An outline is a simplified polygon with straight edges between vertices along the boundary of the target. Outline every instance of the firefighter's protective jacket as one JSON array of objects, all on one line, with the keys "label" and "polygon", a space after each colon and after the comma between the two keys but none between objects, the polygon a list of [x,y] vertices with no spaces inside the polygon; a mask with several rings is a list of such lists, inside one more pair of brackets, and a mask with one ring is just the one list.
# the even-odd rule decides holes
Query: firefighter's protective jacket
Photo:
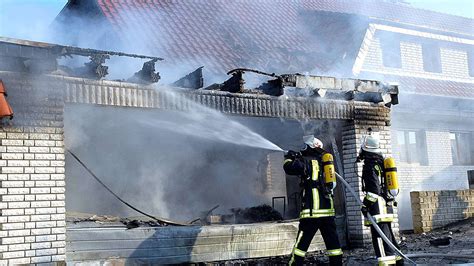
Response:
[{"label": "firefighter's protective jacket", "polygon": [[[384,158],[380,155],[373,153],[365,152],[364,157],[364,162],[362,174],[363,184],[364,184],[363,189],[366,194],[362,203],[367,207],[369,212],[373,217],[377,223],[384,222],[392,222],[394,218],[392,202],[387,202],[385,195],[385,192],[381,184],[384,178],[383,167],[383,162]],[[364,225],[370,225],[370,221],[366,220]]]},{"label": "firefighter's protective jacket", "polygon": [[286,159],[284,162],[284,169],[287,174],[300,176],[301,181],[302,193],[301,197],[302,199],[302,209],[300,213],[300,218],[315,218],[333,216],[335,215],[334,204],[332,195],[325,192],[322,171],[322,154],[315,152],[307,152],[303,152],[303,157],[299,157],[292,159]]}]

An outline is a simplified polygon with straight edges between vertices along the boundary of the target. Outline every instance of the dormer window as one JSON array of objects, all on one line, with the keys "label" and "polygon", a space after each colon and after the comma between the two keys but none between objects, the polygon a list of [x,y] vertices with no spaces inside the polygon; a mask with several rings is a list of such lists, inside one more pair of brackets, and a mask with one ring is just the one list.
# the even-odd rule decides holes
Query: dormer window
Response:
[{"label": "dormer window", "polygon": [[395,34],[384,33],[380,35],[380,42],[382,53],[382,59],[384,67],[397,68],[401,68],[402,64],[401,59],[401,53],[400,44],[399,40]]},{"label": "dormer window", "polygon": [[423,43],[422,47],[423,67],[425,72],[440,73],[442,72],[440,53],[440,49],[438,45],[434,43]]}]

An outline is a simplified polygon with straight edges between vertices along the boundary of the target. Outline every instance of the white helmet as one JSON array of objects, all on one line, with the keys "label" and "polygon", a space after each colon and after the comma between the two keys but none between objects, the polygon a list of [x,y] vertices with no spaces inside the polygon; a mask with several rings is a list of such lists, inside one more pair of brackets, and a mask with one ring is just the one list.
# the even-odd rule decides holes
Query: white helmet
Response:
[{"label": "white helmet", "polygon": [[319,148],[323,148],[323,144],[322,141],[317,138],[314,137],[314,135],[306,135],[302,137],[304,138],[303,139],[304,143],[308,145],[309,147],[313,149],[318,147]]},{"label": "white helmet", "polygon": [[369,152],[380,154],[381,154],[380,145],[380,136],[379,132],[370,132],[369,134],[362,137],[362,141],[361,146],[362,150]]}]

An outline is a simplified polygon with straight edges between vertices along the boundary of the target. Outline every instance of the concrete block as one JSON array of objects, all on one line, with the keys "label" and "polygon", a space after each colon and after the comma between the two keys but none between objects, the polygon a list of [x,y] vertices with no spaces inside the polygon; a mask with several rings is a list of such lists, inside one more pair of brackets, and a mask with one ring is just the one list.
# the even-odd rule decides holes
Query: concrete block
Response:
[{"label": "concrete block", "polygon": [[1,155],[1,159],[6,160],[23,160],[24,156],[23,153],[2,153]]},{"label": "concrete block", "polygon": [[[30,147],[28,148],[30,153],[50,153],[50,149],[54,149],[53,148],[45,147]],[[51,153],[54,153],[52,150]]]},{"label": "concrete block", "polygon": [[56,255],[52,256],[52,261],[56,262],[65,261],[66,259],[66,255],[62,254],[63,255]]},{"label": "concrete block", "polygon": [[30,206],[30,202],[9,202],[8,204],[8,208],[11,209],[25,208],[29,208]]},{"label": "concrete block", "polygon": [[30,235],[30,230],[28,229],[25,229],[21,230],[11,230],[6,232],[8,232],[8,236],[11,237],[28,236]]},{"label": "concrete block", "polygon": [[21,147],[7,146],[7,152],[10,153],[27,153],[29,152],[29,148],[27,147]]},{"label": "concrete block", "polygon": [[47,249],[51,248],[51,242],[40,242],[38,243],[32,243],[31,246],[32,249]]},{"label": "concrete block", "polygon": [[20,244],[25,243],[25,241],[24,237],[8,237],[0,239],[0,245]]},{"label": "concrete block", "polygon": [[39,194],[41,195],[36,195],[35,199],[38,201],[47,201],[56,200],[57,197],[56,194]]},{"label": "concrete block", "polygon": [[36,222],[36,228],[48,228],[55,227],[56,225],[56,221],[46,221],[44,222]]},{"label": "concrete block", "polygon": [[15,195],[22,194],[28,194],[29,192],[29,188],[7,188],[7,193],[10,195],[17,194]]},{"label": "concrete block", "polygon": [[65,178],[65,174],[51,174],[51,179],[54,180],[64,180]]},{"label": "concrete block", "polygon": [[35,183],[36,187],[52,187],[56,185],[56,182],[54,181],[36,181]]},{"label": "concrete block", "polygon": [[47,242],[56,241],[57,239],[56,240],[56,235],[43,235],[39,236],[36,236],[36,242]]},{"label": "concrete block", "polygon": [[35,257],[31,258],[31,263],[45,263],[52,262],[52,257],[50,256],[38,256],[40,257]]},{"label": "concrete block", "polygon": [[24,168],[22,167],[1,167],[2,172],[3,174],[18,173],[24,173]]},{"label": "concrete block", "polygon": [[34,140],[49,140],[50,138],[50,134],[38,133],[30,133],[29,138],[29,139]]},{"label": "concrete block", "polygon": [[23,140],[14,140],[6,139],[2,139],[1,141],[1,145],[4,146],[23,146]]},{"label": "concrete block", "polygon": [[26,222],[25,225],[25,229],[32,229],[36,228],[36,226],[35,222]]},{"label": "concrete block", "polygon": [[47,235],[51,234],[51,229],[49,228],[42,228],[40,229],[31,229],[31,235]]},{"label": "concrete block", "polygon": [[52,245],[52,247],[60,248],[64,248],[66,245],[66,241],[56,241],[51,243]]},{"label": "concrete block", "polygon": [[35,214],[56,214],[56,209],[58,208],[36,208],[35,210]]},{"label": "concrete block", "polygon": [[8,223],[4,224],[0,224],[0,228],[3,230],[10,230],[25,229],[25,224],[23,223]]},{"label": "concrete block", "polygon": [[24,201],[24,195],[2,195],[0,198],[2,202],[19,202]]},{"label": "concrete block", "polygon": [[30,162],[30,165],[34,167],[46,167],[51,165],[51,163],[52,162],[48,161],[40,160],[42,161],[36,160]]},{"label": "concrete block", "polygon": [[7,162],[7,166],[12,167],[25,167],[30,166],[30,162],[26,160],[8,160]]},{"label": "concrete block", "polygon": [[35,154],[35,159],[38,160],[55,160],[57,155],[53,154]]},{"label": "concrete block", "polygon": [[49,221],[51,219],[51,215],[47,214],[48,215],[31,215],[30,218],[31,221]]},{"label": "concrete block", "polygon": [[30,244],[28,243],[24,244],[13,244],[8,246],[8,250],[10,251],[14,251],[29,250],[30,248]]},{"label": "concrete block", "polygon": [[33,171],[37,174],[46,174],[44,173],[52,174],[56,173],[56,168],[54,167],[35,167],[35,171]]},{"label": "concrete block", "polygon": [[49,201],[33,201],[35,202],[31,202],[31,206],[32,208],[49,207],[51,206],[51,202]]},{"label": "concrete block", "polygon": [[29,264],[31,262],[30,258],[28,258],[24,257],[26,258],[21,258],[9,259],[8,262],[9,265],[14,265]]},{"label": "concrete block", "polygon": [[38,147],[55,147],[57,141],[51,140],[35,140],[35,146]]},{"label": "concrete block", "polygon": [[35,188],[31,188],[30,190],[32,194],[49,194],[51,191],[51,189],[47,187],[37,188],[33,187]]},{"label": "concrete block", "polygon": [[7,217],[8,219],[6,220],[10,223],[21,222],[28,222],[30,220],[30,216],[22,215],[24,216],[11,216]]},{"label": "concrete block", "polygon": [[36,180],[34,181],[41,180],[50,180],[51,178],[51,174],[32,174],[30,175],[31,179],[32,180]]},{"label": "concrete block", "polygon": [[29,174],[8,174],[7,176],[9,181],[22,181],[29,180],[30,176]]},{"label": "concrete block", "polygon": [[52,187],[51,189],[51,193],[64,194],[65,192],[65,188],[63,187]]}]

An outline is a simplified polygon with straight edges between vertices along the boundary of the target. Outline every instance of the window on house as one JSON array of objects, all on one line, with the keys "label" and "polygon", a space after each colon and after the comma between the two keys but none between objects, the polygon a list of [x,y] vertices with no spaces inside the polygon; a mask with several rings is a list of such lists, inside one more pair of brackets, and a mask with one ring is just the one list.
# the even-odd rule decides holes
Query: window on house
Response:
[{"label": "window on house", "polygon": [[427,44],[423,44],[422,47],[423,67],[426,72],[440,73],[442,72],[440,55],[440,50],[439,46],[433,43],[429,43]]},{"label": "window on house", "polygon": [[472,141],[472,133],[451,132],[450,135],[451,149],[452,153],[453,165],[469,165],[474,164],[472,150],[473,152]]},{"label": "window on house", "polygon": [[382,61],[384,66],[386,67],[397,68],[401,68],[402,64],[401,60],[401,56],[400,43],[396,36],[387,34],[384,34],[380,36],[380,41],[382,53]]},{"label": "window on house", "polygon": [[468,65],[469,75],[472,77],[474,77],[474,51],[468,51]]},{"label": "window on house", "polygon": [[396,145],[395,150],[398,150],[399,154],[399,161],[407,163],[418,163],[422,165],[427,165],[426,139],[424,131],[404,130],[406,131],[396,131],[396,141],[394,144]]}]

